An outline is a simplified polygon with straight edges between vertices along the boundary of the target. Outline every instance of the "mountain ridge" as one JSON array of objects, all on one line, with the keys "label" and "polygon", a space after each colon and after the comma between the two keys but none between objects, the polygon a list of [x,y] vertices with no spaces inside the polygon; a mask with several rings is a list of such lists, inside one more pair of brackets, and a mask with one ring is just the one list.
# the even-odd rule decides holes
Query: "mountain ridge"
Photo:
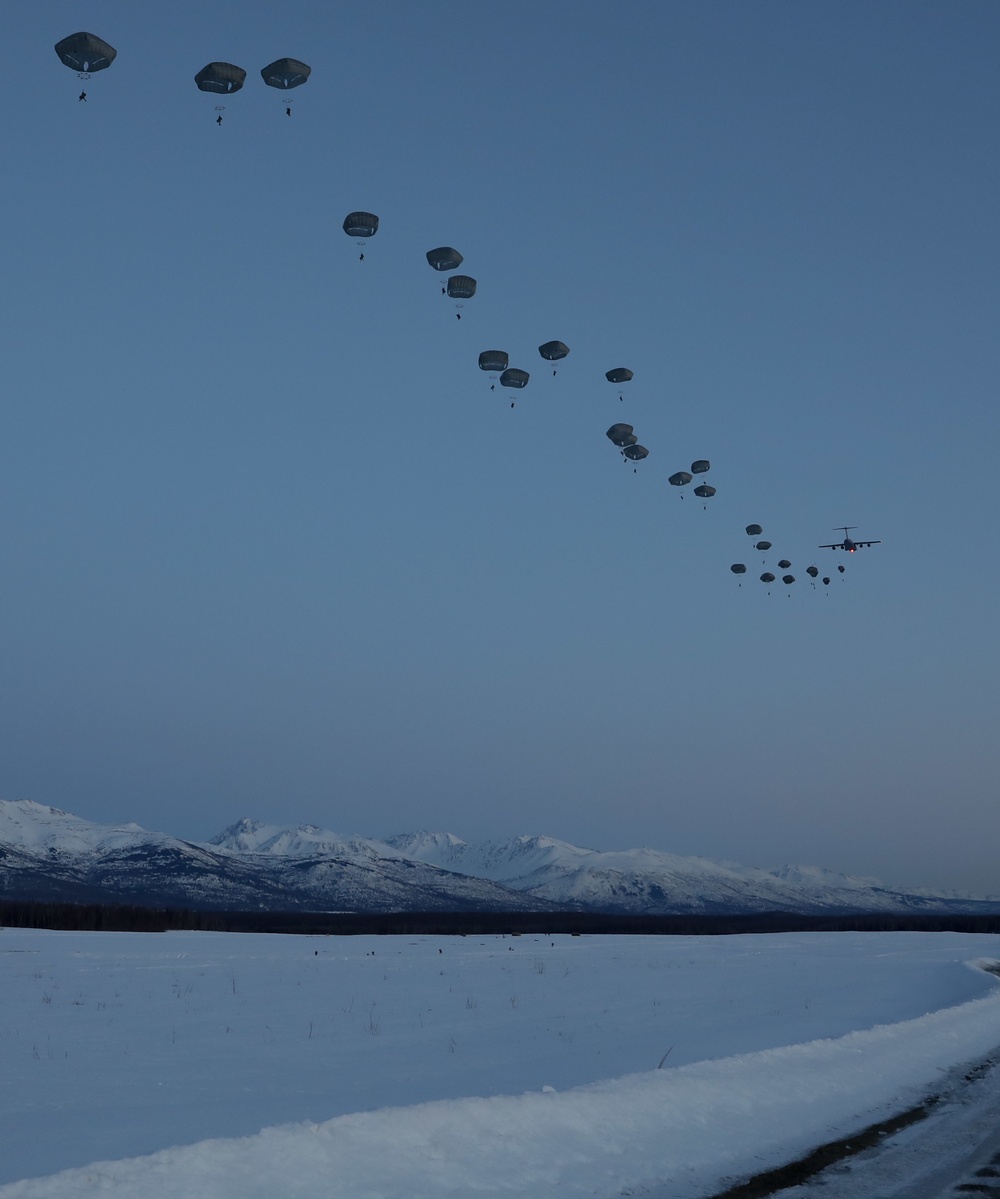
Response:
[{"label": "mountain ridge", "polygon": [[30,800],[0,801],[0,893],[8,897],[139,903],[190,908],[383,912],[428,910],[539,911],[568,910],[652,915],[781,912],[807,914],[993,912],[1000,906],[1000,899],[893,889],[875,879],[838,874],[821,867],[788,865],[769,870],[646,848],[609,851],[586,849],[544,834],[468,843],[453,834],[421,830],[380,839],[343,835],[311,825],[283,826],[243,817],[206,842],[188,841],[128,823],[104,826]]}]

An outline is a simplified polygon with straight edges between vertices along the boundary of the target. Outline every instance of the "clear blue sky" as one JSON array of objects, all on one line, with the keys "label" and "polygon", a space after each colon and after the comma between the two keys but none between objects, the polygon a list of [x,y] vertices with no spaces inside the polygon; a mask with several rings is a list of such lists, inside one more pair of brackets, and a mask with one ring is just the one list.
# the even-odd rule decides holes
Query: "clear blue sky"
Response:
[{"label": "clear blue sky", "polygon": [[[3,96],[5,177],[0,428],[0,793],[203,840],[242,815],[380,836],[424,826],[474,839],[540,832],[603,850],[640,845],[750,864],[812,863],[900,883],[999,892],[1000,687],[997,680],[998,504],[1000,5],[982,2],[591,2],[159,3],[8,0]],[[83,86],[55,57],[53,43],[83,28],[114,44],[118,60]],[[424,252],[453,244],[480,286],[459,320]],[[248,84],[225,103],[223,126],[192,76],[213,59],[243,65]],[[502,348],[533,377],[513,409],[476,366],[482,349]],[[799,581],[766,591],[744,525],[759,521]],[[313,66],[289,117],[259,68],[286,54]],[[699,456],[712,460],[708,509],[665,483]],[[631,422],[650,456],[633,472],[603,434],[615,420]],[[840,523],[885,542],[850,558],[817,548]],[[363,263],[340,223],[354,208],[381,216]],[[572,348],[554,378],[536,347],[556,338]],[[834,576],[829,588],[808,585],[811,562]],[[635,372],[623,389],[603,377],[620,364]],[[740,588],[729,564],[751,566]]]}]

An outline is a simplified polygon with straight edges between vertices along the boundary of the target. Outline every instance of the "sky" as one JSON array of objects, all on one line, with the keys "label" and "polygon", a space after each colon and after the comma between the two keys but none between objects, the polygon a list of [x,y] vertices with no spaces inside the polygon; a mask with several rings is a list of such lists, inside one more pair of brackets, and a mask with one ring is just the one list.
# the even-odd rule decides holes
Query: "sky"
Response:
[{"label": "sky", "polygon": [[998,992],[995,936],[948,933],[790,934],[722,937],[308,938],[267,934],[108,934],[6,929],[0,935],[5,1004],[0,1044],[6,1086],[0,1092],[0,1199],[57,1199],[116,1193],[153,1199],[246,1199],[327,1195],[334,1199],[467,1199],[471,1196],[699,1199],[939,1096],[926,1121],[881,1142],[877,1152],[838,1163],[822,1181],[828,1199],[888,1199],[922,1178],[921,1199],[951,1193],[996,1151]]},{"label": "sky", "polygon": [[[0,408],[0,794],[203,841],[242,816],[380,837],[423,827],[473,840],[541,833],[598,850],[645,846],[753,865],[812,864],[900,884],[995,893],[1000,708],[996,669],[997,378],[1000,10],[990,2],[635,2],[377,2],[355,9],[319,4],[8,0],[4,15],[16,55],[2,76],[7,229],[0,255],[8,301],[0,339],[6,398]],[[83,85],[53,54],[54,42],[83,28],[116,46],[117,60]],[[423,255],[441,244],[458,248],[479,290],[458,314]],[[211,60],[243,65],[248,83],[222,110],[192,79]],[[515,403],[477,367],[479,351],[500,348],[532,378]],[[311,64],[309,83],[286,95],[263,85],[259,68],[286,55]],[[703,504],[665,480],[703,457],[718,493]],[[604,435],[622,420],[650,451],[633,469]],[[361,252],[340,226],[352,210],[378,213],[380,229]],[[850,556],[822,548],[840,523],[882,543]],[[792,562],[794,586],[759,582],[780,554]],[[571,347],[554,376],[536,347],[552,339]],[[774,556],[754,552],[747,524],[760,523]],[[603,376],[620,365],[635,373],[621,388]]]}]

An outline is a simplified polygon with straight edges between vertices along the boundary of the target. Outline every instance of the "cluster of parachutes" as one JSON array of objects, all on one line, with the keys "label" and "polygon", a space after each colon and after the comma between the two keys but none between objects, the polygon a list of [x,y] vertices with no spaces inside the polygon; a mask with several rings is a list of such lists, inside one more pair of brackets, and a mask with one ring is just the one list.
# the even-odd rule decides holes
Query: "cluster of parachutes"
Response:
[{"label": "cluster of parachutes", "polygon": [[[242,88],[246,78],[246,71],[241,67],[225,62],[210,62],[193,77],[199,90],[219,94],[232,94]],[[286,57],[276,60],[260,71],[266,85],[286,91],[306,83],[311,73],[311,68],[299,60]]]},{"label": "cluster of parachutes", "polygon": [[[510,392],[523,389],[530,380],[530,373],[520,368],[509,367],[509,354],[503,350],[487,350],[480,353],[478,359],[479,368],[488,373],[493,380],[499,375],[499,384]],[[570,352],[569,348],[563,341],[553,340],[539,345],[538,350],[541,357],[548,362],[557,362],[567,357]],[[557,373],[555,367],[552,372],[554,377]],[[510,407],[515,407],[513,398]],[[496,390],[493,383],[490,390]]]},{"label": "cluster of parachutes", "polygon": [[[751,524],[746,526],[745,531],[748,536],[759,537],[763,532],[762,526],[758,524]],[[776,575],[769,570],[765,570],[759,577],[761,582],[769,585],[776,582]],[[772,548],[772,543],[767,540],[757,540],[752,548],[761,552],[766,552]],[[738,562],[732,564],[730,569],[734,575],[740,576],[746,573],[747,568],[746,564]],[[796,582],[795,576],[790,573],[786,573],[781,576],[781,582],[789,587]],[[792,567],[791,561],[786,558],[782,558],[777,563],[778,570],[787,571]],[[806,568],[806,574],[814,581],[819,575],[819,570],[815,565],[811,565]],[[828,576],[824,576],[821,582],[828,587],[832,579]],[[840,574],[845,573],[845,568],[842,564],[837,567]]]},{"label": "cluster of parachutes", "polygon": [[[511,394],[526,387],[530,379],[530,373],[522,368],[509,367],[509,355],[507,351],[495,349],[481,352],[478,357],[478,365],[481,370],[488,373],[491,379],[496,380]],[[513,409],[515,401],[511,398],[511,406]],[[491,386],[491,390],[495,390],[495,381]]]},{"label": "cluster of parachutes", "polygon": [[[118,55],[116,49],[99,37],[89,32],[78,32],[60,40],[54,47],[60,61],[86,79],[94,73],[108,68]],[[231,95],[243,87],[247,73],[244,68],[228,62],[210,62],[195,74],[194,80],[199,90],[218,95]],[[285,57],[277,59],[260,70],[264,84],[287,92],[307,82],[312,70],[308,65],[294,58]],[[286,115],[291,115],[290,107],[286,107]],[[84,91],[79,99],[87,99]],[[216,121],[222,123],[221,114]]]},{"label": "cluster of parachutes", "polygon": [[[690,471],[677,471],[668,478],[668,483],[673,487],[683,488],[692,482],[694,476],[708,472],[711,464],[708,459],[698,459],[691,463]],[[703,482],[693,489],[693,493],[703,500],[710,498],[716,494],[716,488]]]},{"label": "cluster of parachutes", "polygon": [[[466,301],[476,295],[477,279],[467,275],[457,274],[449,277],[441,289],[442,293],[455,300],[455,309],[461,309]],[[426,253],[426,259],[431,267],[440,272],[455,270],[465,261],[462,254],[452,247],[438,247]],[[461,311],[456,311],[456,318],[461,320]]]},{"label": "cluster of parachutes", "polygon": [[[639,443],[632,425],[622,422],[616,422],[606,431],[606,435],[621,451],[624,458],[634,462],[640,461],[648,456],[649,450]],[[693,481],[694,476],[706,473],[710,468],[710,461],[706,459],[698,459],[691,463],[690,471],[678,471],[668,477],[668,482],[672,487],[683,488]],[[623,384],[633,379],[633,372],[624,366],[606,372],[606,377],[609,382]],[[693,489],[693,493],[704,501],[716,494],[716,488],[706,483],[701,483]]]},{"label": "cluster of parachutes", "polygon": [[639,444],[633,426],[626,423],[620,422],[614,424],[606,431],[606,435],[611,442],[619,448],[624,458],[634,462],[640,461],[647,457],[649,452],[647,448]]}]

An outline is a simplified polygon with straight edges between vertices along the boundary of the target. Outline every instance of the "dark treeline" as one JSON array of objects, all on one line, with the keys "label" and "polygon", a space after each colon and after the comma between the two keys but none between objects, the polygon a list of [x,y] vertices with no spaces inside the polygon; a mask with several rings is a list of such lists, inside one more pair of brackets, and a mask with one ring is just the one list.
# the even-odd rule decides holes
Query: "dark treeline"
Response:
[{"label": "dark treeline", "polygon": [[883,913],[830,916],[780,913],[651,916],[568,912],[510,913],[484,912],[307,913],[201,911],[121,905],[34,902],[0,899],[0,926],[73,930],[148,932],[183,930],[339,936],[352,935],[594,935],[723,935],[809,931],[953,931],[971,933],[1000,933],[1000,911],[991,915]]}]

